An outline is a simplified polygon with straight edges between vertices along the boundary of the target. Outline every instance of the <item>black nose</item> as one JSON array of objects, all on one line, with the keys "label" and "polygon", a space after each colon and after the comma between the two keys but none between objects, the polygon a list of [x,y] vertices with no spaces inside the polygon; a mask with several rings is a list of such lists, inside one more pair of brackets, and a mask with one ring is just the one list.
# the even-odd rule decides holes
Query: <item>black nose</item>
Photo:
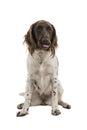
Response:
[{"label": "black nose", "polygon": [[48,44],[50,42],[45,38],[44,38],[41,40],[42,44]]}]

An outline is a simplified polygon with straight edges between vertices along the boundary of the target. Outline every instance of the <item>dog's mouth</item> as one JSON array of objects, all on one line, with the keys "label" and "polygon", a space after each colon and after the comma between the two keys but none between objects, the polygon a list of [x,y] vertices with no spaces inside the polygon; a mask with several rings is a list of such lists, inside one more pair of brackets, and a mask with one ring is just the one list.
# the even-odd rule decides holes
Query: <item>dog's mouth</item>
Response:
[{"label": "dog's mouth", "polygon": [[42,47],[48,49],[50,45],[48,44],[42,44]]},{"label": "dog's mouth", "polygon": [[49,40],[43,40],[39,41],[39,46],[44,49],[48,49],[50,47],[51,43]]}]

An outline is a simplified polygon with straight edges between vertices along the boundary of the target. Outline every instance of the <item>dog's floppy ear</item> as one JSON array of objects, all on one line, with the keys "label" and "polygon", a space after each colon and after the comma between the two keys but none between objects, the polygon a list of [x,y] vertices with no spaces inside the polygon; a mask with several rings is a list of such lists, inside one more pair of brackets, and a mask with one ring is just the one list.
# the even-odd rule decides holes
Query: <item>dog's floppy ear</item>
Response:
[{"label": "dog's floppy ear", "polygon": [[34,36],[34,32],[33,32],[35,24],[33,24],[31,25],[29,30],[25,36],[25,38],[24,42],[26,42],[28,46],[28,49],[31,55],[32,55],[35,49],[36,49],[36,45]]},{"label": "dog's floppy ear", "polygon": [[58,42],[57,44],[58,40],[56,35],[56,31],[53,25],[51,25],[53,29],[52,39],[51,43],[52,42],[51,46],[51,50],[53,57],[55,54],[55,49],[58,45]]}]

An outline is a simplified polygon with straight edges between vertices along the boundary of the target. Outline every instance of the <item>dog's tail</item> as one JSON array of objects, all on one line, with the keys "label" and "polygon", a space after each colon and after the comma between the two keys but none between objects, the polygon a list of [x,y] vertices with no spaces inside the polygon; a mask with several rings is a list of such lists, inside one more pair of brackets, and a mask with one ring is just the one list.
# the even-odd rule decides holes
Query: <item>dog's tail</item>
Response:
[{"label": "dog's tail", "polygon": [[25,96],[25,93],[23,92],[18,94],[21,96]]}]

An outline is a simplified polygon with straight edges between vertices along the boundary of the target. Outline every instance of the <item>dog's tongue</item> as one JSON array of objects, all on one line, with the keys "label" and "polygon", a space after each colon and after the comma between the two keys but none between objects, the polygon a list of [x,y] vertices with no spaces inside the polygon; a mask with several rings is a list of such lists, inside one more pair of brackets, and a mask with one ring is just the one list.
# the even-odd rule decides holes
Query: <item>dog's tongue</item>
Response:
[{"label": "dog's tongue", "polygon": [[48,48],[49,46],[45,44],[43,44],[43,47]]}]

